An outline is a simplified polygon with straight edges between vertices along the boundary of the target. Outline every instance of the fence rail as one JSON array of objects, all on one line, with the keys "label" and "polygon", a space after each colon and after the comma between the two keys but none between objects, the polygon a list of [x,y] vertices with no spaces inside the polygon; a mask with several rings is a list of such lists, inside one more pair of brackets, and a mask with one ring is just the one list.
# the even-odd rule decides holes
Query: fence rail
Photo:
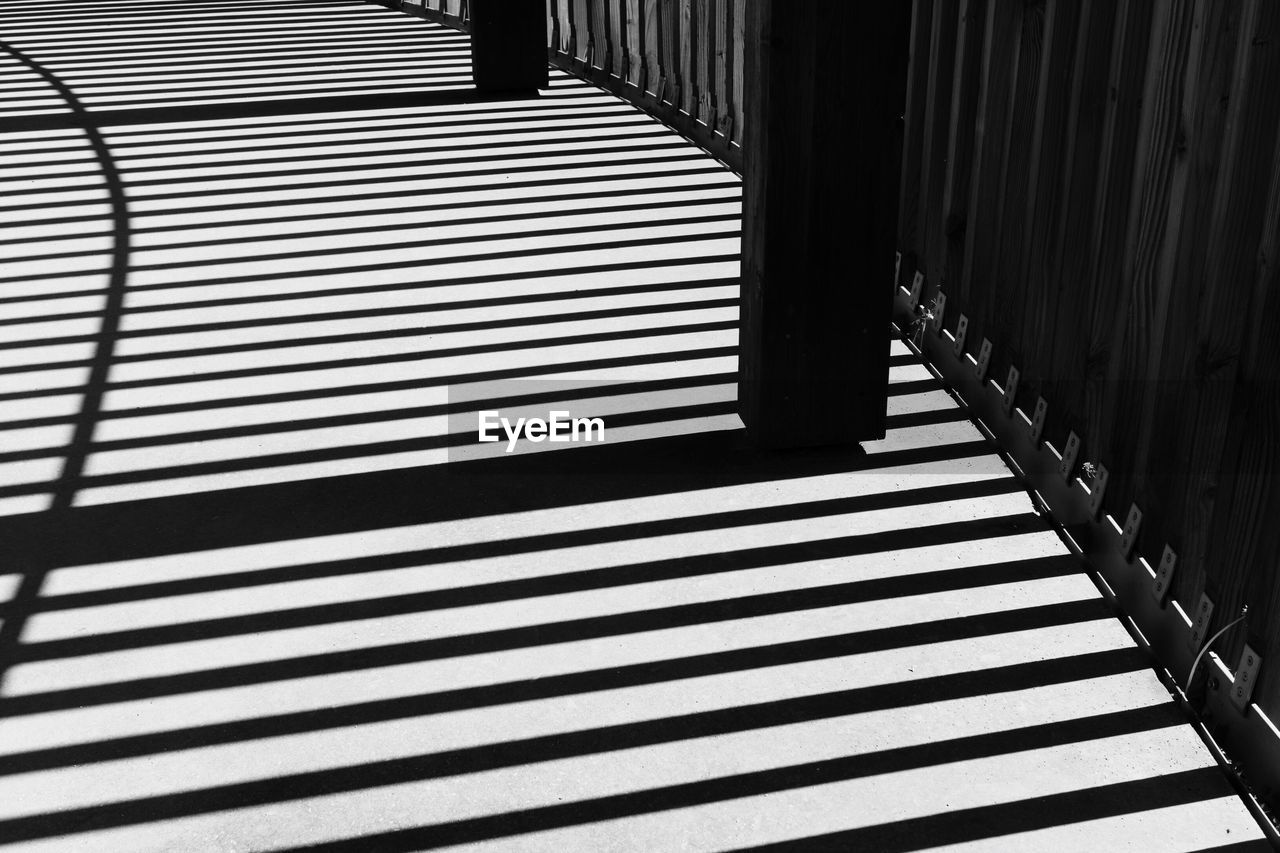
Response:
[{"label": "fence rail", "polygon": [[548,38],[550,63],[585,78],[648,111],[741,171],[741,145],[744,129],[744,47],[747,0],[548,0]]},{"label": "fence rail", "polygon": [[1248,618],[1214,647],[1233,668],[1246,641],[1266,661],[1254,700],[1280,721],[1280,284],[1276,276],[1280,218],[1280,4],[1267,0],[915,0],[899,222],[900,284],[910,286],[917,270],[924,276],[923,306],[945,293],[945,327],[953,332],[964,313],[970,353],[991,340],[990,375],[1002,381],[1011,365],[1021,372],[1015,401],[1029,413],[1041,397],[1049,404],[1045,436],[1061,449],[1072,431],[1083,440],[1079,460],[1107,467],[1106,511],[1124,520],[1132,503],[1144,513],[1137,550],[1155,565],[1167,542],[1179,554],[1172,595],[1191,614],[1204,592],[1215,604],[1209,635],[1249,607]]}]

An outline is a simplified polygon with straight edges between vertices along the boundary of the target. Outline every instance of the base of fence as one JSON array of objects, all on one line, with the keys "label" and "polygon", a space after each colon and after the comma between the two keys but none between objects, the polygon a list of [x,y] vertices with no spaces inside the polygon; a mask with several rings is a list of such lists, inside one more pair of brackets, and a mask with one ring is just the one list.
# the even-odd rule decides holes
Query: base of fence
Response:
[{"label": "base of fence", "polygon": [[428,8],[422,0],[368,0],[370,2],[419,17],[434,23],[438,23],[463,32],[470,32],[470,21],[458,15],[447,14],[441,10]]},{"label": "base of fence", "polygon": [[998,444],[1007,461],[1057,524],[1069,545],[1087,561],[1100,588],[1136,640],[1152,653],[1161,675],[1268,834],[1270,842],[1280,850],[1280,834],[1260,801],[1273,811],[1280,809],[1280,731],[1256,704],[1241,712],[1230,700],[1233,671],[1212,650],[1204,656],[1195,683],[1203,686],[1184,695],[1182,688],[1199,649],[1190,643],[1194,622],[1176,600],[1163,605],[1151,591],[1157,574],[1148,560],[1131,552],[1122,523],[1106,513],[1098,514],[1090,486],[1067,465],[1068,476],[1063,476],[1063,453],[1039,437],[1033,417],[1006,402],[1005,389],[993,378],[987,377],[981,354],[976,358],[949,332],[925,322],[920,330],[915,309],[919,294],[895,284],[894,321],[909,346],[933,368],[977,424]]},{"label": "base of fence", "polygon": [[742,147],[728,139],[724,134],[703,122],[665,98],[603,68],[596,67],[566,52],[552,48],[547,51],[550,65],[599,87],[634,105],[674,130],[721,161],[737,174],[742,174]]}]

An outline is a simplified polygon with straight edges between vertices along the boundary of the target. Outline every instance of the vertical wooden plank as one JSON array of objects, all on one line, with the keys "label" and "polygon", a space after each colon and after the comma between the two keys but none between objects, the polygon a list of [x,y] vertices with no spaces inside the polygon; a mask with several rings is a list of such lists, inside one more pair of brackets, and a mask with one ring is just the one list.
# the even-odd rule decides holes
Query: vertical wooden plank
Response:
[{"label": "vertical wooden plank", "polygon": [[892,249],[910,24],[906,6],[892,3],[795,4],[789,0],[761,0],[748,7],[756,20],[749,30],[746,88],[751,119],[745,141],[743,281],[740,410],[752,441],[767,446],[845,443],[884,435],[889,343],[886,331],[893,296],[887,283],[893,267]]},{"label": "vertical wooden plank", "polygon": [[646,94],[653,95],[657,92],[660,81],[665,74],[662,61],[661,44],[662,28],[660,14],[661,8],[659,0],[644,0],[643,21],[643,36],[644,76]]},{"label": "vertical wooden plank", "polygon": [[1048,0],[1045,11],[1044,40],[1032,132],[1023,223],[1012,288],[1020,300],[1011,313],[1020,332],[1018,364],[1027,380],[1024,393],[1033,402],[1040,393],[1039,380],[1044,374],[1045,341],[1052,339],[1053,321],[1043,308],[1056,303],[1056,275],[1051,263],[1061,207],[1058,202],[1066,189],[1062,184],[1068,109],[1072,91],[1072,64],[1076,57],[1080,18],[1092,3],[1075,0]]},{"label": "vertical wooden plank", "polygon": [[680,56],[679,63],[681,87],[681,98],[679,108],[690,115],[696,117],[699,94],[698,87],[698,79],[695,66],[698,34],[695,28],[694,0],[679,0],[679,28],[680,38],[678,44]]},{"label": "vertical wooden plank", "polygon": [[695,0],[696,60],[698,93],[697,108],[695,116],[698,120],[709,127],[714,125],[715,96],[714,77],[715,30],[712,21],[714,12],[715,0]]},{"label": "vertical wooden plank", "polygon": [[1051,52],[1046,37],[1045,0],[1032,0],[1023,4],[1018,26],[1019,43],[1010,72],[1011,93],[1005,127],[999,179],[998,201],[994,210],[996,232],[986,280],[992,292],[984,300],[983,310],[974,314],[983,318],[977,328],[994,343],[991,366],[998,376],[1004,372],[1010,363],[1024,363],[1026,330],[1021,325],[1023,304],[1031,283],[1019,278],[1020,253],[1024,234],[1032,225],[1025,218],[1031,198],[1030,175],[1033,165],[1035,125],[1044,55]]},{"label": "vertical wooden plank", "polygon": [[1062,357],[1054,357],[1059,374],[1070,379],[1058,383],[1045,434],[1061,447],[1071,429],[1084,436],[1088,453],[1105,455],[1107,443],[1101,429],[1101,411],[1111,389],[1107,382],[1107,368],[1112,346],[1112,324],[1120,300],[1121,258],[1130,210],[1128,202],[1140,123],[1149,51],[1152,41],[1152,0],[1124,0],[1119,4],[1112,41],[1112,53],[1108,75],[1106,108],[1092,206],[1087,222],[1087,239],[1063,248],[1065,252],[1074,252],[1089,263],[1074,293],[1063,293],[1061,299],[1075,299],[1084,318],[1080,325],[1062,329],[1054,345],[1063,349]]},{"label": "vertical wooden plank", "polygon": [[644,73],[644,29],[645,21],[641,6],[641,0],[626,0],[626,25],[625,29],[626,49],[629,61],[626,76],[627,83],[638,88],[645,86]]},{"label": "vertical wooden plank", "polygon": [[970,335],[977,339],[982,333],[981,322],[975,323],[974,309],[983,310],[991,295],[991,281],[998,242],[1001,177],[1004,168],[1006,133],[1013,87],[1012,75],[1017,66],[1017,52],[1021,45],[1019,30],[1022,7],[1020,0],[993,0],[990,6],[984,35],[981,85],[976,113],[969,205],[967,212],[963,270],[958,285],[958,304],[949,293],[949,306],[970,314]]},{"label": "vertical wooden plank", "polygon": [[[1240,448],[1239,457],[1223,467],[1234,474],[1235,481],[1223,476],[1223,493],[1233,496],[1232,505],[1223,504],[1216,516],[1237,524],[1248,523],[1242,515],[1232,514],[1231,506],[1238,505],[1253,509],[1257,519],[1248,539],[1227,528],[1222,534],[1224,541],[1248,544],[1244,552],[1221,551],[1223,564],[1239,560],[1250,569],[1244,600],[1250,604],[1249,637],[1270,661],[1280,661],[1280,526],[1274,521],[1280,517],[1280,305],[1280,277],[1277,272],[1280,255],[1280,139],[1272,157],[1267,206],[1260,227],[1262,237],[1256,257],[1247,327],[1243,342],[1236,400],[1249,403],[1232,407],[1237,414],[1228,432],[1227,446]],[[1273,720],[1280,718],[1280,678],[1275,667],[1268,664],[1257,684],[1256,699]],[[1275,51],[1280,45],[1276,35],[1256,39],[1251,46]],[[1275,61],[1273,56],[1265,61],[1268,67]],[[1264,31],[1274,34],[1273,23]]]},{"label": "vertical wooden plank", "polygon": [[931,59],[925,96],[923,135],[921,146],[920,202],[918,217],[919,246],[916,264],[925,274],[928,291],[924,299],[926,304],[937,291],[943,275],[946,247],[944,199],[948,143],[951,131],[951,103],[959,21],[962,3],[958,0],[942,0],[934,7],[929,52]]},{"label": "vertical wooden plank", "polygon": [[571,25],[574,41],[571,47],[573,60],[584,63],[589,61],[590,51],[591,26],[589,0],[570,0],[572,13],[571,18]]},{"label": "vertical wooden plank", "polygon": [[987,10],[987,0],[962,0],[959,15],[947,148],[942,210],[945,220],[946,245],[944,267],[938,279],[951,300],[959,297],[957,286],[963,273],[972,172],[972,161],[976,134],[975,130],[981,85]]},{"label": "vertical wooden plank", "polygon": [[683,86],[683,79],[681,74],[680,30],[681,0],[660,0],[661,6],[662,43],[661,48],[664,86],[662,96],[664,101],[678,107],[680,103],[680,93]]},{"label": "vertical wooden plank", "polygon": [[714,30],[714,63],[715,103],[716,107],[712,129],[727,137],[731,127],[732,115],[730,74],[732,58],[732,44],[729,37],[733,0],[718,0],[712,14],[712,19]]},{"label": "vertical wooden plank", "polygon": [[606,73],[612,73],[613,52],[611,46],[617,42],[611,37],[609,15],[609,0],[589,0],[588,5],[590,19],[591,67]]},{"label": "vertical wooden plank", "polygon": [[733,125],[732,142],[740,145],[744,137],[747,119],[744,108],[745,102],[744,84],[745,80],[746,3],[750,0],[732,0],[733,10],[732,33],[733,53],[732,74],[733,78],[732,93],[732,119]]},{"label": "vertical wooden plank", "polygon": [[[1167,380],[1181,407],[1170,413],[1176,460],[1167,488],[1176,501],[1167,525],[1183,530],[1183,549],[1202,563],[1224,614],[1237,613],[1241,605],[1249,604],[1252,624],[1259,629],[1254,649],[1276,651],[1277,632],[1262,627],[1276,624],[1280,611],[1269,610],[1269,594],[1263,594],[1255,576],[1269,576],[1280,583],[1274,551],[1264,544],[1269,517],[1259,511],[1275,502],[1280,469],[1272,458],[1277,434],[1268,413],[1268,383],[1255,372],[1260,349],[1245,353],[1255,313],[1265,309],[1274,270],[1276,235],[1275,198],[1268,223],[1269,191],[1275,192],[1280,114],[1280,7],[1266,0],[1247,0],[1242,7],[1211,209],[1200,241],[1204,247],[1202,270],[1183,286],[1200,297],[1173,304],[1170,333],[1187,335],[1192,344],[1181,375]],[[1234,660],[1243,644],[1244,632],[1236,632],[1220,645],[1226,659]],[[1231,442],[1231,413],[1245,414]],[[1229,485],[1220,501],[1218,484]],[[1272,183],[1258,179],[1271,173]],[[1214,104],[1203,105],[1217,114]]]},{"label": "vertical wooden plank", "polygon": [[1093,305],[1091,253],[1080,249],[1090,245],[1098,197],[1113,148],[1111,144],[1119,99],[1134,88],[1131,83],[1114,88],[1111,82],[1126,79],[1119,65],[1130,63],[1129,80],[1146,59],[1134,59],[1127,47],[1134,31],[1129,12],[1131,4],[1095,0],[1082,6],[1071,88],[1057,233],[1048,262],[1056,291],[1040,307],[1034,325],[1047,330],[1038,359],[1023,370],[1029,382],[1047,400],[1053,400],[1056,424],[1078,428],[1083,422],[1084,377],[1088,375],[1092,317],[1088,306]]},{"label": "vertical wooden plank", "polygon": [[900,179],[896,246],[904,255],[899,273],[908,281],[916,268],[919,248],[917,224],[921,204],[920,193],[923,154],[922,145],[927,131],[925,110],[927,85],[932,59],[930,50],[931,24],[935,3],[931,0],[917,0],[913,3],[909,46],[908,75],[904,113],[904,130],[902,164]]},{"label": "vertical wooden plank", "polygon": [[1093,12],[1093,0],[1078,3],[1067,0],[1049,0],[1046,10],[1046,49],[1043,54],[1036,111],[1025,218],[1029,226],[1024,230],[1017,275],[1030,291],[1020,310],[1026,352],[1022,360],[1025,382],[1024,391],[1030,400],[1040,395],[1055,324],[1047,309],[1057,303],[1057,277],[1054,262],[1064,206],[1058,202],[1072,189],[1062,183],[1067,169],[1066,161],[1073,142],[1067,130],[1078,131],[1077,91],[1080,70],[1074,66],[1083,56],[1105,67],[1106,55],[1090,57],[1077,51],[1078,40],[1089,35],[1080,25]]},{"label": "vertical wooden plank", "polygon": [[[1184,415],[1181,385],[1196,356],[1192,345],[1197,296],[1205,267],[1204,234],[1209,226],[1224,129],[1223,94],[1229,91],[1238,23],[1238,3],[1233,0],[1197,0],[1157,7],[1155,22],[1160,53],[1153,53],[1144,100],[1144,127],[1140,142],[1123,267],[1124,302],[1113,327],[1113,356],[1108,373],[1111,391],[1101,430],[1108,442],[1113,493],[1120,499],[1140,502],[1148,523],[1159,529],[1185,526],[1168,517],[1175,467],[1150,461],[1174,458],[1178,430],[1168,426]],[[1174,584],[1175,595],[1183,594],[1198,572],[1180,572]]]}]

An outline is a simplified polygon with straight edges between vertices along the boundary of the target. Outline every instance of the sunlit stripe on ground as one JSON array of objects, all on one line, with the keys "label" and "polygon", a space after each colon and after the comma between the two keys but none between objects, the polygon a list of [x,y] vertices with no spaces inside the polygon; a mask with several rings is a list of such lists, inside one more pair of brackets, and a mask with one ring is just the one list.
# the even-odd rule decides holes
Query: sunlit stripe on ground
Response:
[{"label": "sunlit stripe on ground", "polygon": [[[927,518],[929,524],[944,524],[1025,512],[1028,508],[1024,495],[1014,494],[945,503],[922,503],[918,506],[813,517],[798,507],[798,520],[728,524],[706,531],[627,539],[627,549],[619,553],[614,542],[586,546],[551,548],[507,557],[444,562],[432,560],[423,565],[316,580],[253,587],[241,593],[160,598],[152,601],[40,613],[30,618],[22,639],[28,644],[111,631],[128,630],[260,612],[300,608],[365,599],[371,600],[554,575],[551,567],[574,573],[744,551],[907,529]],[[848,568],[836,559],[828,569],[818,565],[801,573],[777,572],[774,567],[745,568],[718,579],[694,580],[696,587],[729,581],[750,585],[754,591],[766,591],[776,584],[819,585],[884,577],[886,569],[871,564],[854,578],[843,574]],[[639,601],[660,595],[630,584],[624,588]],[[893,573],[912,574],[911,569],[891,562]],[[734,544],[727,550],[726,538]]]},{"label": "sunlit stripe on ground", "polygon": [[[116,13],[74,28],[58,24],[58,16],[26,16],[10,8],[4,18],[7,41],[52,75],[75,86],[81,107],[94,110],[246,103],[269,98],[277,102],[330,95],[376,94],[472,88],[466,38],[445,28],[401,16],[367,3],[341,3],[302,15],[281,14],[281,5],[263,6],[253,15],[236,14],[235,7],[201,7],[185,4],[162,13],[157,7],[113,8]],[[66,113],[69,108],[47,79],[26,68],[27,84],[9,88],[0,113],[35,117]],[[289,64],[223,76],[217,63],[288,57],[292,50],[295,59],[310,62],[312,73],[280,74]],[[136,72],[147,65],[156,73],[140,81]],[[347,60],[340,63],[324,62],[334,51]],[[408,54],[417,51],[419,60],[410,63]]]},{"label": "sunlit stripe on ground", "polygon": [[[589,694],[568,699],[549,699],[391,722],[350,726],[335,740],[332,732],[307,733],[246,744],[232,744],[62,770],[0,777],[0,820],[48,809],[60,810],[339,768],[402,760],[407,756],[480,748],[533,738],[543,738],[654,721],[656,708],[668,718],[760,705],[761,726],[719,736],[704,760],[720,765],[699,767],[691,778],[676,771],[676,753],[686,750],[696,757],[699,745],[676,735],[673,744],[657,744],[642,753],[645,764],[665,765],[669,785],[700,778],[847,757],[862,751],[897,749],[944,740],[1166,704],[1169,698],[1141,672],[1001,694],[987,695],[786,724],[769,717],[767,704],[858,689],[877,665],[887,672],[899,671],[916,656],[963,654],[963,645],[950,648],[921,647],[853,659],[845,658]],[[278,758],[268,766],[254,757],[269,749]],[[970,671],[979,658],[966,665],[957,657],[954,672]],[[1087,688],[1099,690],[1101,697],[1090,702],[1081,696]],[[604,738],[594,752],[609,753],[611,746]],[[1170,715],[1161,728],[1177,725],[1177,717]],[[915,681],[915,674],[905,671],[903,681]],[[973,650],[981,655],[984,643],[976,642]]]},{"label": "sunlit stripe on ground", "polygon": [[[45,585],[45,594],[60,595],[157,583],[176,578],[206,577],[298,565],[300,555],[307,559],[322,553],[326,560],[353,559],[494,542],[508,542],[579,531],[622,529],[637,524],[681,519],[713,511],[719,513],[895,492],[903,488],[920,488],[1009,476],[1007,468],[993,454],[979,458],[972,469],[956,473],[930,462],[873,471],[853,471],[616,500],[607,500],[575,506],[571,514],[559,507],[498,514],[390,528],[144,558],[98,565],[61,568],[51,572]],[[1046,540],[1061,545],[1050,535]]]},{"label": "sunlit stripe on ground", "polygon": [[[677,847],[683,850],[725,850],[914,820],[964,809],[979,809],[1019,801],[1019,793],[1038,799],[1126,782],[1160,784],[1160,778],[1203,768],[1202,745],[1182,726],[935,765],[721,801],[709,805],[664,809],[633,818],[571,826],[584,819],[560,818],[572,828],[532,834],[504,832],[491,823],[490,835],[514,837],[483,849],[534,851],[592,850],[641,839],[660,848]],[[447,822],[501,808],[512,800],[529,809],[638,789],[669,765],[644,762],[640,754],[622,755],[562,762],[534,773],[496,771],[465,778],[471,784],[425,783],[388,789],[367,805],[368,824],[355,828],[325,819],[305,827],[299,816],[288,827],[302,834],[293,843],[304,844],[374,832],[369,824],[403,823],[406,827]],[[1244,806],[1237,799],[1216,816],[1218,828],[1247,826]],[[315,813],[334,813],[340,794],[310,802]],[[263,807],[262,818],[286,820],[284,808]],[[1151,850],[1167,834],[1149,823]],[[1045,821],[1071,822],[1072,813],[1042,816]],[[997,827],[974,827],[977,836],[1000,833]],[[211,829],[227,819],[197,818]],[[200,833],[196,823],[183,826],[178,832]],[[381,805],[394,813],[371,816]],[[1106,849],[1105,839],[1095,839],[1094,849]],[[923,839],[906,849],[918,849],[928,841]],[[1010,778],[1020,779],[1021,787],[1009,786]],[[589,816],[591,809],[584,806],[576,811]],[[1261,836],[1245,829],[1244,838]],[[683,760],[697,763],[700,755]],[[444,833],[428,830],[425,837]]]},{"label": "sunlit stripe on ground", "polygon": [[[736,302],[737,285],[722,280],[705,287],[691,286],[645,289],[624,285],[621,292],[568,292],[532,299],[524,289],[508,288],[508,302],[498,297],[477,304],[477,300],[440,304],[434,289],[406,290],[292,300],[279,306],[278,320],[263,319],[261,307],[249,293],[243,305],[230,299],[206,308],[178,308],[129,312],[122,320],[122,339],[116,353],[122,358],[204,349],[214,351],[234,346],[283,343],[380,331],[459,328],[509,327],[510,340],[520,340],[520,321],[533,322],[568,315],[612,311],[650,309],[655,315],[663,308],[681,308],[716,302]],[[60,299],[59,304],[83,310],[96,308],[95,296]],[[709,315],[695,309],[682,325],[706,322]]]},{"label": "sunlit stripe on ground", "polygon": [[[1150,851],[1157,842],[1162,853],[1204,853],[1221,847],[1225,851],[1237,849],[1230,846],[1254,841],[1258,852],[1266,850],[1268,846],[1252,833],[1232,832],[1232,826],[1224,824],[1223,815],[1232,815],[1242,822],[1248,819],[1237,796],[1223,796],[1168,806],[1129,811],[1114,816],[1078,821],[1036,830],[1010,833],[975,841],[927,847],[929,853],[1023,853],[1029,850],[1043,850],[1058,853],[1095,853],[1100,849]],[[1105,839],[1105,847],[1100,847],[1099,839]]]},{"label": "sunlit stripe on ground", "polygon": [[[482,705],[513,701],[518,687],[552,679],[552,695],[598,690],[612,681],[595,676],[667,661],[703,661],[713,667],[748,668],[779,665],[768,650],[784,649],[783,660],[823,659],[866,650],[862,626],[815,619],[812,609],[740,618],[732,622],[697,623],[677,628],[663,627],[628,635],[624,642],[614,635],[449,657],[422,655],[412,663],[334,667],[322,675],[304,675],[288,667],[233,687],[212,677],[207,684],[134,699],[122,690],[108,691],[94,703],[82,697],[55,709],[8,716],[0,721],[0,748],[7,754],[162,734],[171,729],[192,732],[183,743],[201,742],[194,728],[205,727],[215,743],[219,725],[241,721],[237,739],[253,739],[263,732],[252,721],[335,709],[337,723],[308,722],[304,729],[352,724],[343,706],[350,706],[357,717],[387,719],[423,713],[415,697],[445,692],[451,695],[496,685],[499,691],[474,700]],[[1070,648],[1120,649],[1129,647],[1122,631],[1095,609],[1065,625],[1010,631],[981,625],[957,631],[961,639],[934,643],[936,650],[965,648],[980,665],[993,665],[1018,649],[1037,649],[1050,634]],[[924,655],[909,666],[912,675],[921,678],[944,674],[952,659],[946,653],[938,661]],[[921,640],[898,630],[893,648],[910,648]],[[732,666],[715,657],[737,650],[751,654]],[[591,679],[572,685],[559,683],[575,673],[596,673]],[[873,559],[842,557],[841,564],[855,570]],[[670,676],[648,675],[637,683],[683,677],[677,667]],[[820,614],[840,616],[847,608],[837,605]],[[910,557],[928,558],[928,551],[912,551]],[[837,633],[843,625],[854,631],[846,637]]]},{"label": "sunlit stripe on ground", "polygon": [[[261,631],[245,636],[222,637],[12,665],[6,679],[5,694],[16,698],[36,693],[115,684],[125,672],[136,678],[155,678],[248,665],[279,662],[310,655],[351,653],[379,647],[391,639],[397,644],[421,643],[582,619],[597,619],[717,600],[726,593],[723,576],[657,582],[618,589],[549,595],[535,602],[516,601],[355,620],[349,622]],[[910,596],[844,606],[848,621],[838,618],[831,607],[813,609],[813,617],[860,630],[887,626],[921,624],[936,620],[1093,599],[1097,592],[1086,579],[1077,576],[1000,584],[979,589]],[[784,591],[803,579],[781,576],[772,579]],[[39,644],[26,643],[30,655],[40,655]],[[759,594],[781,591],[771,585]]]},{"label": "sunlit stripe on ground", "polygon": [[[1202,748],[1183,727],[1172,727],[928,766],[726,800],[703,806],[664,809],[616,824],[589,823],[571,830],[517,837],[518,849],[576,850],[605,849],[639,839],[663,849],[721,849],[928,816],[952,809],[983,807],[1017,800],[1016,790],[1002,782],[1012,776],[1025,781],[1020,792],[1046,796],[1203,768]],[[250,807],[227,813],[152,821],[136,829],[106,830],[84,840],[91,844],[156,849],[192,841],[205,845],[234,827],[260,827],[251,837],[260,849],[279,849],[402,828],[437,825],[492,816],[489,833],[500,837],[519,831],[499,828],[507,812],[581,804],[578,818],[562,817],[570,825],[589,821],[591,800],[758,771],[785,764],[793,740],[766,732],[752,736],[709,738],[662,747],[647,747],[447,778],[394,784],[355,793],[314,796],[280,805]],[[440,838],[444,833],[428,829],[426,836]]]}]

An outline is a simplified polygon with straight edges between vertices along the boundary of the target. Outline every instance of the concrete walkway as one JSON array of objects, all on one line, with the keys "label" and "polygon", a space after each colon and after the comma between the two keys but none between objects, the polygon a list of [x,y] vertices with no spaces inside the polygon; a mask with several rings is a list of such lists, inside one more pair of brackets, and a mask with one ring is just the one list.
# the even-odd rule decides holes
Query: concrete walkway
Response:
[{"label": "concrete walkway", "polygon": [[[562,75],[537,98],[484,102],[470,93],[465,36],[353,0],[118,0],[113,3],[12,0],[0,7],[0,246],[0,847],[36,851],[422,850],[458,845],[485,850],[729,850],[774,845],[799,850],[1265,850],[1261,832],[1134,643],[997,456],[925,368],[895,343],[890,437],[855,451],[760,454],[745,449],[734,407],[740,184],[733,174],[633,108]],[[475,442],[479,410],[529,417],[560,410],[605,420],[604,443]]]}]

